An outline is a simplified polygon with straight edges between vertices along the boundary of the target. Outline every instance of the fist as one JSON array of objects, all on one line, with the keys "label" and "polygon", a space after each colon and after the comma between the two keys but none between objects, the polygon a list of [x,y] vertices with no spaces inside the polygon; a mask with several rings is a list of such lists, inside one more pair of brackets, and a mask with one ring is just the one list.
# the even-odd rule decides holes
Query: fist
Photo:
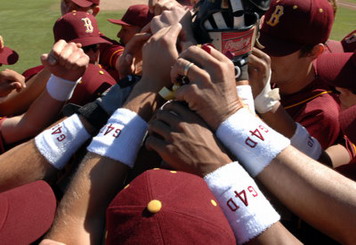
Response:
[{"label": "fist", "polygon": [[53,46],[51,50],[48,54],[43,54],[41,57],[42,64],[47,67],[52,74],[67,80],[71,81],[75,81],[79,79],[84,73],[89,63],[89,58],[84,52],[81,48],[81,44],[77,44],[72,42],[67,43],[67,42],[63,40],[58,40]]}]

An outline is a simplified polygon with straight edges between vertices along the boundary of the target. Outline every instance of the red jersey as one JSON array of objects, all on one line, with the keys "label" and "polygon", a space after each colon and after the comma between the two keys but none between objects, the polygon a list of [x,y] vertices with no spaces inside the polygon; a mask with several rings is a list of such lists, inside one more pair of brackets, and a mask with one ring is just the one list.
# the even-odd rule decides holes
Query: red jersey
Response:
[{"label": "red jersey", "polygon": [[104,69],[108,71],[113,78],[117,81],[119,81],[119,74],[116,69],[116,64],[117,60],[122,54],[124,50],[124,46],[119,43],[116,41],[108,38],[102,35],[103,38],[110,41],[113,44],[104,44],[100,45],[100,57],[99,61],[100,65],[102,65]]},{"label": "red jersey", "polygon": [[317,77],[314,81],[300,91],[293,94],[285,95],[281,95],[281,103],[292,118],[306,128],[311,135],[319,141],[323,149],[325,149],[334,144],[338,140],[340,135],[339,114],[339,106],[337,96],[332,90],[330,86],[320,80]]}]

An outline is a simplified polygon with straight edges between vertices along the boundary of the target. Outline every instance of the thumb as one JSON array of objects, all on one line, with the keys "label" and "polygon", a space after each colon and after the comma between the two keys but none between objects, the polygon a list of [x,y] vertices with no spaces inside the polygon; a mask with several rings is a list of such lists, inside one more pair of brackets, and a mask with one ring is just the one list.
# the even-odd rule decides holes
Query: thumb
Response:
[{"label": "thumb", "polygon": [[53,66],[57,63],[57,59],[50,53],[51,54],[42,54],[41,57],[41,61],[44,66],[49,65],[49,66]]}]

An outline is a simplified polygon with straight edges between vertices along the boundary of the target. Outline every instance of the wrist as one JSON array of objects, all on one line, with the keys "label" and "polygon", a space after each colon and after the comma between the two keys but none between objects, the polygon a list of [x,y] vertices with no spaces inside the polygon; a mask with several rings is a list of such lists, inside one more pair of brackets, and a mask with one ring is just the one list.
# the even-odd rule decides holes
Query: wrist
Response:
[{"label": "wrist", "polygon": [[[241,109],[244,107],[241,101],[239,99],[237,100],[236,100],[228,106],[222,106],[218,108],[219,110],[215,113],[211,113],[213,112],[209,111],[208,114],[210,116],[206,118],[203,117],[203,118],[211,128],[215,131],[218,129],[221,124],[236,113]],[[213,117],[209,118],[211,115]]]},{"label": "wrist", "polygon": [[48,80],[46,88],[49,95],[54,99],[60,101],[66,101],[70,99],[72,97],[74,90],[80,79],[80,78],[76,81],[72,81],[64,79],[55,75],[51,74],[50,78]]},{"label": "wrist", "polygon": [[272,160],[290,144],[289,139],[278,133],[271,128],[260,119],[258,117],[254,116],[246,109],[242,108],[222,123],[216,131],[217,136],[225,146],[228,149],[236,156],[250,174],[254,177],[258,175]]},{"label": "wrist", "polygon": [[128,98],[123,106],[123,107],[132,111],[136,113],[141,117],[147,122],[150,120],[153,114],[157,108],[164,104],[165,100],[157,93],[150,87],[145,85],[139,84],[142,82],[141,81],[136,84]]},{"label": "wrist", "polygon": [[262,233],[268,228],[279,220],[281,218],[259,189],[256,183],[242,167],[236,162],[232,162],[220,168],[203,178],[218,201],[222,209],[234,232],[239,244],[245,243]]},{"label": "wrist", "polygon": [[199,166],[199,170],[198,175],[204,178],[206,176],[227,164],[231,163],[232,161],[226,154],[222,154],[222,155],[218,157],[214,163],[210,164],[204,164],[206,165],[200,164]]}]

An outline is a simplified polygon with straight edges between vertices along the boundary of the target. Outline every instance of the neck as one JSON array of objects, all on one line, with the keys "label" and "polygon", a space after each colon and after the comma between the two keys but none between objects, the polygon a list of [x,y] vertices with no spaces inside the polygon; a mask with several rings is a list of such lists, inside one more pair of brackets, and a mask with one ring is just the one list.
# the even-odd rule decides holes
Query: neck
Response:
[{"label": "neck", "polygon": [[307,86],[312,82],[313,82],[316,76],[315,70],[314,69],[312,63],[309,63],[311,64],[304,68],[306,69],[300,69],[300,72],[295,76],[293,78],[289,83],[286,83],[278,84],[281,94],[292,94],[298,92]]}]

